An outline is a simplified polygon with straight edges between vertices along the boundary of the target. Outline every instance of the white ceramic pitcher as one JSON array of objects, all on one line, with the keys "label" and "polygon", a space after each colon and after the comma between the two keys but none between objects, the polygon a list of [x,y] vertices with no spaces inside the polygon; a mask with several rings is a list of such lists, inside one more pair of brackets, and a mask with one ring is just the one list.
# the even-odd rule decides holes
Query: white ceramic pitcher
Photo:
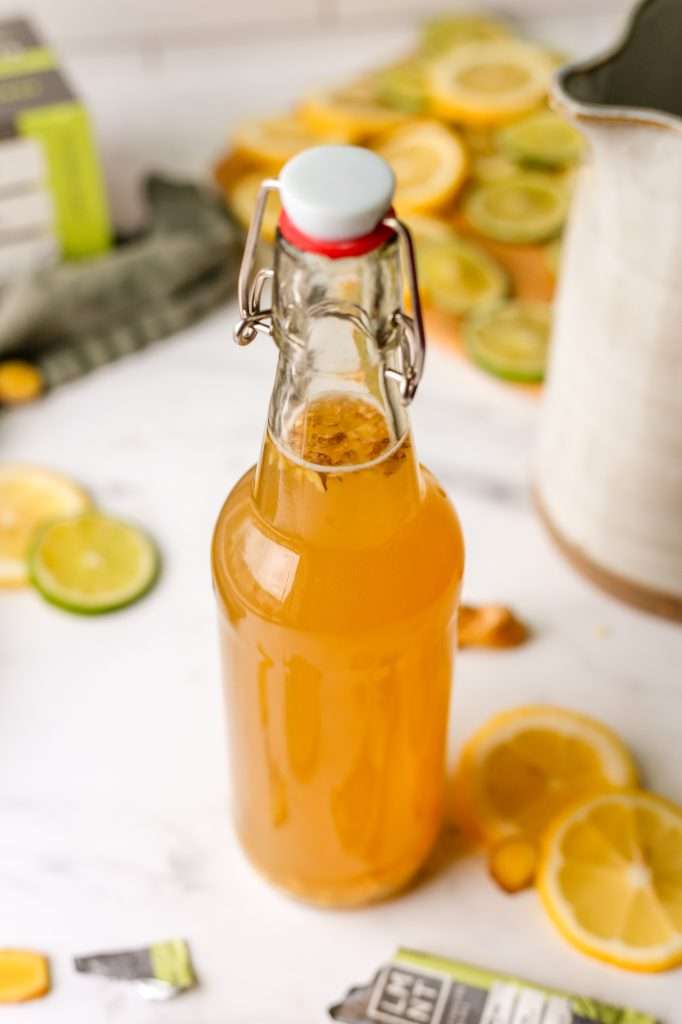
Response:
[{"label": "white ceramic pitcher", "polygon": [[580,174],[563,259],[540,443],[536,493],[542,516],[567,555],[602,586],[621,597],[657,613],[682,620],[682,1],[646,0],[635,11],[622,41],[610,52],[594,60],[564,67],[554,85],[554,104],[585,131],[591,150]]}]

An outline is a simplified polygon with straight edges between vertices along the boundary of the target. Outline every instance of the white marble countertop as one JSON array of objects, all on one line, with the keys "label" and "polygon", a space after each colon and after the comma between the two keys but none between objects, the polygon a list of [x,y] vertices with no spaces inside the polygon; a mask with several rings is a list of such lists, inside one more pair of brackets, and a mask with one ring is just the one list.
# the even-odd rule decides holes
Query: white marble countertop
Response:
[{"label": "white marble countertop", "polygon": [[[490,883],[480,859],[456,860],[398,900],[354,912],[314,911],[276,894],[250,871],[237,847],[229,825],[225,747],[208,554],[212,523],[230,486],[257,454],[274,364],[273,348],[263,341],[242,352],[229,340],[235,309],[226,309],[190,331],[56,392],[39,404],[5,416],[0,424],[1,458],[40,462],[76,476],[111,512],[146,523],[164,549],[164,574],[149,598],[121,614],[89,620],[69,616],[44,604],[31,592],[7,593],[0,600],[0,901],[3,944],[42,949],[51,956],[54,989],[48,998],[4,1014],[25,1024],[157,1024],[319,1024],[329,1003],[374,970],[399,943],[429,950],[658,1013],[665,1024],[680,1024],[681,972],[644,978],[601,965],[572,950],[550,927],[533,892],[507,898]],[[457,664],[452,712],[452,751],[491,711],[530,701],[553,701],[603,717],[633,746],[650,786],[682,802],[679,750],[682,743],[682,631],[614,602],[579,578],[557,555],[532,512],[528,491],[538,407],[434,349],[412,416],[420,455],[440,477],[459,507],[467,543],[466,598],[510,602],[532,623],[537,637],[526,647],[504,654],[463,652]],[[189,939],[201,983],[195,991],[169,1004],[146,1004],[125,985],[75,975],[70,963],[74,954],[129,947],[176,935]],[[88,79],[84,61],[78,67],[110,146],[123,128],[113,121],[113,70]],[[134,111],[132,139],[142,137],[142,115]]]}]

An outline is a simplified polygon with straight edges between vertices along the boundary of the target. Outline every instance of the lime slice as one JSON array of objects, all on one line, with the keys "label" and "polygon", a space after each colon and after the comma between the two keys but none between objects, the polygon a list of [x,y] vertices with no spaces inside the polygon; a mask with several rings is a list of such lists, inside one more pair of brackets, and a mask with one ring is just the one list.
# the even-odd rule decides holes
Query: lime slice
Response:
[{"label": "lime slice", "polygon": [[84,614],[93,614],[116,610],[135,601],[149,589],[157,576],[159,561],[157,549],[148,536],[136,527],[96,512],[87,512],[78,516],[57,520],[47,525],[39,532],[29,559],[31,581],[45,599],[67,610]]},{"label": "lime slice", "polygon": [[552,176],[538,172],[520,172],[513,176],[479,185],[470,192],[464,203],[464,213],[471,226],[483,235],[499,241],[521,244],[547,240],[559,232],[565,221],[568,205],[568,191],[565,185]]},{"label": "lime slice", "polygon": [[505,25],[492,19],[477,16],[463,15],[464,16],[438,17],[429,20],[422,26],[421,48],[429,56],[440,55],[464,43],[509,37],[509,31]]},{"label": "lime slice", "polygon": [[550,306],[545,303],[515,301],[499,306],[490,313],[471,320],[466,328],[466,346],[471,357],[476,363],[489,372],[505,379],[526,382],[540,381],[544,377],[549,339],[551,319]]},{"label": "lime slice", "polygon": [[558,169],[580,161],[584,148],[584,140],[582,134],[563,118],[552,112],[546,111],[523,119],[508,126],[499,133],[499,145],[514,160],[523,163]]},{"label": "lime slice", "polygon": [[419,114],[425,112],[428,106],[428,95],[426,85],[426,79],[423,61],[412,59],[388,67],[378,72],[376,79],[376,94],[378,99],[386,105],[408,114]]},{"label": "lime slice", "polygon": [[446,312],[457,315],[479,312],[499,302],[507,292],[508,286],[507,276],[502,267],[476,244],[455,237],[449,240],[417,240],[417,255],[420,284],[426,300]]}]

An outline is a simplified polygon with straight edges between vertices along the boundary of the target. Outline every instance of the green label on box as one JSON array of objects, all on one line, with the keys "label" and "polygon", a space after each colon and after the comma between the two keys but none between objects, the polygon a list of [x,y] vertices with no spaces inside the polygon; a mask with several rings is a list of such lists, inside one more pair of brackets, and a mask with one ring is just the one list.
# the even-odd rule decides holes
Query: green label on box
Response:
[{"label": "green label on box", "polygon": [[110,246],[111,234],[103,185],[88,116],[83,107],[73,101],[49,106],[22,110],[17,116],[17,129],[20,134],[41,141],[47,162],[49,181],[55,203],[56,227],[66,258],[77,258],[106,250]]}]

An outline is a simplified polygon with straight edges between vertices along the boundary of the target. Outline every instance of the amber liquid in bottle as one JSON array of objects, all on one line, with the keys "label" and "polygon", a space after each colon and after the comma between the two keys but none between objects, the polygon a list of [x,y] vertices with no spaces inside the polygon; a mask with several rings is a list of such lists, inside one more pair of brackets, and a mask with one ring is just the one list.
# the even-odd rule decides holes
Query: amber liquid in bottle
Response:
[{"label": "amber liquid in bottle", "polygon": [[367,393],[324,391],[311,395],[276,438],[269,427],[258,466],[241,479],[225,502],[214,532],[212,562],[217,595],[232,774],[233,809],[240,841],[254,866],[275,884],[304,899],[323,905],[352,905],[381,898],[403,887],[424,863],[438,833],[443,812],[445,748],[458,597],[463,567],[463,546],[457,518],[447,496],[430,473],[417,463],[408,427],[400,436],[369,388]]}]

